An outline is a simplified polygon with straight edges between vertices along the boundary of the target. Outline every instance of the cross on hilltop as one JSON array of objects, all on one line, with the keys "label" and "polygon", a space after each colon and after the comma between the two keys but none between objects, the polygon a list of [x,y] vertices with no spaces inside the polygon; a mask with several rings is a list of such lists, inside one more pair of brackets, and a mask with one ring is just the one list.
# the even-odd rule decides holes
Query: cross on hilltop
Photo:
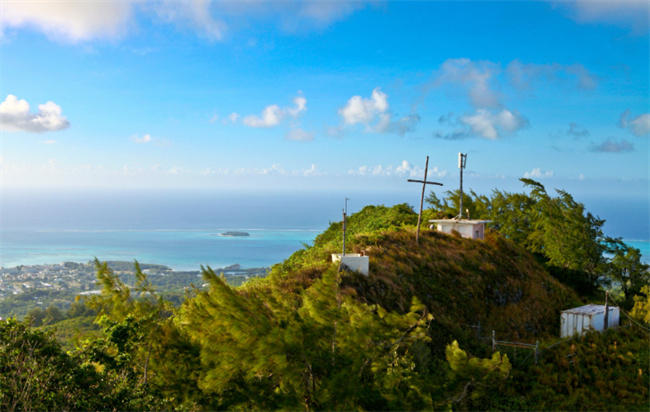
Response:
[{"label": "cross on hilltop", "polygon": [[426,181],[427,177],[428,169],[429,156],[427,156],[426,161],[424,175],[424,179],[420,180],[408,179],[407,182],[413,182],[422,183],[422,190],[420,206],[417,226],[416,237],[416,243],[419,243],[419,235],[422,213],[424,196],[427,183],[428,184],[443,186],[443,183],[433,182]]}]

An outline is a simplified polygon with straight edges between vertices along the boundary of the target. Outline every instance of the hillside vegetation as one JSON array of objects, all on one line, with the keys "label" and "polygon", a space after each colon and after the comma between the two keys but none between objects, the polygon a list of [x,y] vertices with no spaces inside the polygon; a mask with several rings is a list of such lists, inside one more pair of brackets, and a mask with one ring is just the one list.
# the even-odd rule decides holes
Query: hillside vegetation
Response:
[{"label": "hillside vegetation", "polygon": [[[524,202],[531,215],[517,213],[516,223],[505,218],[505,208],[483,198],[484,210],[500,216],[499,230],[488,231],[485,240],[470,240],[424,228],[415,242],[416,215],[408,205],[366,207],[348,218],[346,246],[349,253],[363,253],[370,257],[370,276],[342,270],[330,257],[342,250],[342,223],[334,222],[309,245],[273,267],[266,278],[256,278],[237,288],[227,284],[225,277],[206,267],[201,271],[208,288],[190,289],[180,307],[164,299],[136,262],[132,285],[127,285],[109,265],[96,262],[97,276],[102,293],[73,305],[79,313],[93,312],[98,331],[86,336],[75,336],[76,348],[65,353],[50,333],[12,319],[0,323],[0,409],[210,410],[648,410],[649,375],[648,289],[637,284],[647,277],[647,266],[639,265],[632,251],[592,230],[585,241],[605,240],[621,249],[613,258],[594,255],[599,246],[587,245],[586,250],[568,251],[581,245],[569,222],[557,239],[543,236],[541,201],[557,220],[569,209],[582,210],[581,206],[565,196],[558,202],[541,194]],[[630,327],[558,341],[560,312],[588,301],[581,289],[598,298],[608,278],[628,283],[618,296],[623,299],[635,290],[633,314],[636,318]],[[493,353],[490,339],[493,330],[499,340],[540,343],[539,363],[535,364],[530,351],[501,348]],[[582,229],[598,229],[601,221],[583,214]],[[596,276],[596,268],[612,270]],[[559,256],[558,248],[567,250],[567,255]],[[430,210],[428,217],[445,211]],[[516,195],[518,203],[528,195]]]},{"label": "hillside vegetation", "polygon": [[[343,291],[354,294],[362,302],[380,305],[388,310],[403,312],[407,310],[413,297],[417,297],[435,317],[432,329],[438,333],[456,337],[468,328],[464,325],[476,325],[480,322],[483,327],[498,330],[500,337],[523,340],[532,340],[559,334],[559,311],[581,303],[577,294],[559,282],[528,252],[495,232],[489,232],[485,240],[471,240],[426,229],[421,231],[419,245],[415,241],[414,225],[418,216],[406,205],[398,205],[391,208],[380,206],[369,206],[349,218],[347,229],[347,253],[364,253],[370,257],[370,277],[351,273],[341,279]],[[303,288],[331,266],[331,253],[340,253],[342,245],[341,223],[334,223],[315,239],[313,246],[296,253],[282,264],[275,266],[267,280],[259,281],[260,285],[273,284],[285,288],[299,282]]]}]

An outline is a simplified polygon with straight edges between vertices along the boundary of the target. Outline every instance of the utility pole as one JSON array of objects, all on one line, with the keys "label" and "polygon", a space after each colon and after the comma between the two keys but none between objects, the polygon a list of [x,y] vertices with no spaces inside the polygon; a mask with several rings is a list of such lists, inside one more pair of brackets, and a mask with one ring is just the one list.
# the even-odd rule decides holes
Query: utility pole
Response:
[{"label": "utility pole", "polygon": [[345,248],[346,240],[346,225],[347,207],[347,203],[349,199],[346,196],[345,201],[345,206],[343,210],[343,220],[342,224],[343,236],[343,247],[342,256],[345,256],[346,246]]},{"label": "utility pole", "polygon": [[460,206],[459,219],[462,219],[463,209],[463,170],[466,166],[467,154],[465,154],[459,153],[459,158],[458,163],[459,161],[460,177],[460,197],[459,201]]},{"label": "utility pole", "polygon": [[607,330],[607,328],[609,321],[609,292],[605,292],[605,318],[603,321],[603,331]]},{"label": "utility pole", "polygon": [[423,201],[425,192],[426,184],[430,184],[442,186],[444,185],[442,183],[432,182],[427,181],[428,165],[429,160],[429,156],[426,157],[426,162],[424,174],[424,180],[418,180],[408,179],[408,182],[413,182],[422,183],[422,190],[420,206],[417,226],[416,239],[416,243],[419,243],[419,234],[421,222],[423,207]]}]

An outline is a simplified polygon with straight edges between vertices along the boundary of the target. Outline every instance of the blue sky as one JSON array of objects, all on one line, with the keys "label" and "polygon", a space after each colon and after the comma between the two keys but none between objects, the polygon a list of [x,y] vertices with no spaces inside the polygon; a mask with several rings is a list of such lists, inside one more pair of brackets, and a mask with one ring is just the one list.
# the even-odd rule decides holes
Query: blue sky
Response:
[{"label": "blue sky", "polygon": [[178,188],[258,190],[407,190],[406,178],[422,178],[426,155],[430,156],[429,179],[445,183],[445,190],[458,187],[457,153],[468,153],[466,185],[485,193],[494,188],[520,190],[520,177],[530,177],[552,187],[595,197],[604,193],[649,198],[650,85],[648,3],[644,1],[478,1],[363,2],[359,1],[157,2],[3,1],[1,7],[0,109],[2,188]]}]

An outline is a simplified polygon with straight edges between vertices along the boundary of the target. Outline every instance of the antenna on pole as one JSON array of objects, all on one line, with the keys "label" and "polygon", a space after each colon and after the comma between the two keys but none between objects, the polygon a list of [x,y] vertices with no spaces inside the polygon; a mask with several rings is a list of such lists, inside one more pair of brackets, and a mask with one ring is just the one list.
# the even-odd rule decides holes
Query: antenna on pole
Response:
[{"label": "antenna on pole", "polygon": [[460,172],[460,203],[458,219],[462,219],[463,211],[463,170],[466,166],[467,154],[465,154],[459,153],[458,161]]},{"label": "antenna on pole", "polygon": [[346,196],[345,201],[345,206],[343,210],[343,220],[342,224],[343,236],[343,245],[342,256],[346,256],[345,255],[346,246],[345,248],[346,239],[346,225],[347,207],[347,203],[349,199]]}]

